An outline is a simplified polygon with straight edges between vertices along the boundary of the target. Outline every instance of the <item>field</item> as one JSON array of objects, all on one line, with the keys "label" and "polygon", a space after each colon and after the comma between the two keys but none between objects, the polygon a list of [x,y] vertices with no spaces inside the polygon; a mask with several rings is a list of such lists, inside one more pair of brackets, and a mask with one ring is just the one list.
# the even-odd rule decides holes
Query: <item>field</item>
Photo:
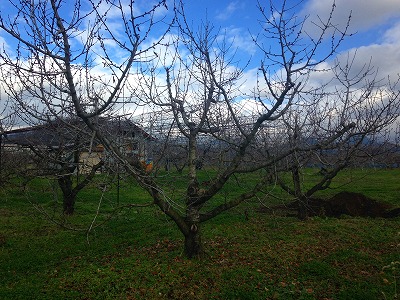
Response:
[{"label": "field", "polygon": [[[64,219],[59,216],[60,199],[54,199],[48,191],[52,186],[39,180],[23,191],[17,188],[3,188],[0,193],[0,299],[368,299],[394,299],[399,292],[400,280],[400,218],[368,218],[344,216],[337,218],[313,217],[305,221],[279,214],[260,212],[261,204],[279,204],[284,195],[277,191],[271,200],[247,202],[205,223],[202,230],[206,253],[206,258],[190,260],[184,258],[182,251],[182,238],[174,223],[153,207],[119,209],[109,220],[107,212],[116,204],[116,190],[112,191],[103,200],[100,213],[96,215],[101,191],[93,185],[79,197],[75,215]],[[362,193],[371,198],[400,207],[400,170],[360,170],[346,171],[333,183],[333,188],[317,195],[324,198],[343,190]],[[149,198],[131,182],[124,182],[118,201],[126,205],[134,198],[146,202]],[[62,224],[51,223],[47,218],[53,218]],[[41,207],[48,215],[38,212]],[[316,171],[308,170],[311,175]]]}]

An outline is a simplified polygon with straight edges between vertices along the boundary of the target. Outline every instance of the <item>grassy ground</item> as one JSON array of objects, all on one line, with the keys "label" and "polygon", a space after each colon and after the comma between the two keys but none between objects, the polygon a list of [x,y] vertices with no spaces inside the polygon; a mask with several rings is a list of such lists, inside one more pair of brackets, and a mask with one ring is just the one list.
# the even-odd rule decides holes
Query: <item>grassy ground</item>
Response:
[{"label": "grassy ground", "polygon": [[[60,219],[58,213],[60,202],[48,193],[52,186],[43,182],[36,182],[34,187],[23,191],[16,189],[3,189],[0,194],[0,299],[395,299],[395,280],[399,286],[400,264],[387,267],[393,262],[400,261],[400,219],[382,219],[342,217],[338,219],[315,217],[303,222],[294,218],[258,213],[255,208],[281,201],[285,198],[285,194],[273,189],[275,198],[264,197],[242,205],[204,224],[203,230],[206,256],[203,260],[186,260],[182,254],[182,238],[173,223],[152,207],[124,209],[103,225],[92,229],[88,235],[86,230],[95,218],[97,224],[107,217],[102,213],[96,217],[96,212],[100,191],[95,184],[78,199],[75,215],[65,220]],[[370,197],[400,206],[400,170],[355,170],[344,173],[334,184],[333,189],[320,194],[327,197],[341,190],[361,192]],[[149,199],[131,182],[124,182],[120,195],[120,204],[128,203],[134,198],[144,203]],[[71,231],[50,222],[33,207],[32,203],[41,205],[53,217],[77,231]],[[103,213],[116,205],[116,191],[111,191],[102,201]],[[315,170],[308,170],[309,180],[315,179]],[[249,220],[244,217],[244,208],[248,210]]]}]

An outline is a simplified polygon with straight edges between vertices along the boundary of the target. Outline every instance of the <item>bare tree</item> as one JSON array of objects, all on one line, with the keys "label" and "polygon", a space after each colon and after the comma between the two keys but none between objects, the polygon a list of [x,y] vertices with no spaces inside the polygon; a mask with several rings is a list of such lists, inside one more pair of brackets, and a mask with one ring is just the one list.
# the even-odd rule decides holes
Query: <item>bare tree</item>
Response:
[{"label": "bare tree", "polygon": [[[280,151],[291,149],[289,154],[274,167],[279,185],[298,201],[298,215],[300,219],[306,218],[309,212],[308,199],[317,192],[328,188],[335,177],[344,168],[361,163],[362,159],[370,161],[384,151],[388,151],[387,145],[394,141],[395,127],[400,109],[398,84],[400,79],[378,78],[378,71],[367,62],[357,67],[356,54],[349,54],[333,61],[329,61],[346,35],[349,23],[342,29],[332,25],[331,20],[334,13],[334,5],[328,19],[317,24],[318,33],[305,33],[304,25],[308,18],[300,20],[294,15],[290,15],[291,8],[286,8],[284,3],[279,13],[272,14],[276,9],[271,5],[269,14],[260,7],[264,17],[262,25],[265,29],[261,35],[255,38],[256,43],[266,56],[260,67],[266,87],[260,84],[256,94],[263,104],[274,105],[284,99],[276,91],[287,90],[290,97],[287,102],[282,102],[285,111],[275,123],[278,128],[274,140],[284,140],[276,149]],[[302,169],[312,165],[319,165],[323,170],[321,178],[314,185],[307,187],[303,185]],[[324,43],[323,36],[332,31],[336,33],[330,40],[331,45],[325,53],[317,53],[317,48]],[[266,38],[276,40],[279,46],[275,52],[261,42]],[[289,171],[291,175],[290,186],[279,173],[284,174]],[[314,78],[322,73],[326,79],[325,82],[320,80],[315,82]],[[265,156],[267,160],[276,152],[266,151]],[[271,66],[277,66],[277,72],[271,76]],[[378,144],[381,151],[371,151]],[[303,43],[308,35],[310,43]],[[268,99],[273,99],[275,103],[270,103]],[[265,145],[270,148],[271,141]],[[263,97],[266,93],[270,98]]]},{"label": "bare tree", "polygon": [[[364,136],[373,129],[376,133],[392,122],[398,111],[398,94],[391,89],[381,104],[371,105],[378,99],[367,91],[380,94],[372,82],[363,96],[364,102],[359,99],[346,100],[351,94],[353,85],[369,78],[369,68],[357,77],[348,80],[342,76],[350,75],[349,71],[341,72],[339,64],[329,69],[320,69],[320,65],[332,57],[347,34],[348,22],[342,30],[329,22],[335,8],[334,4],[329,19],[318,26],[319,30],[316,37],[301,33],[305,20],[299,20],[293,13],[294,7],[287,8],[285,3],[278,9],[271,4],[269,14],[262,6],[258,7],[264,17],[261,27],[264,31],[253,39],[265,56],[259,68],[260,79],[251,97],[258,104],[258,109],[250,115],[244,113],[240,104],[245,96],[240,89],[240,82],[243,69],[233,63],[230,48],[209,23],[205,23],[196,31],[187,23],[182,6],[177,10],[180,14],[177,21],[180,33],[171,55],[159,60],[159,64],[164,65],[164,71],[160,70],[160,65],[154,65],[152,74],[142,80],[142,93],[137,96],[142,99],[148,98],[148,102],[171,114],[176,125],[176,134],[186,141],[188,156],[188,171],[184,198],[182,217],[177,213],[173,216],[185,237],[185,250],[189,257],[201,253],[200,228],[201,223],[210,219],[250,198],[255,197],[264,191],[273,171],[287,170],[286,160],[291,162],[290,169],[293,175],[293,190],[282,182],[282,186],[303,201],[299,173],[299,157],[305,157],[313,151],[332,148],[342,152],[340,146],[354,143],[351,137]],[[232,196],[220,204],[217,199],[228,181],[242,174],[259,171],[259,181],[238,195]],[[196,167],[201,159],[200,145],[210,141],[221,159],[213,164],[218,171],[203,179]],[[342,90],[332,91],[328,96],[325,87],[313,87],[308,84],[314,71],[328,72],[333,70],[337,72],[335,78],[347,82]],[[348,159],[343,157],[343,161],[337,161],[334,169],[313,190],[323,188],[347,163]],[[338,106],[333,101],[344,101],[338,111],[340,120],[335,122],[329,116],[329,108]],[[303,129],[316,141],[301,143]],[[330,43],[326,51],[318,52],[327,37]],[[368,120],[364,114],[377,113],[378,118]],[[160,75],[165,75],[165,82],[156,81]],[[354,154],[348,147],[348,156],[353,158]],[[278,47],[270,47],[270,43],[276,43]],[[290,131],[289,138],[283,135]],[[299,210],[303,213],[303,206]],[[308,36],[309,43],[305,42]]]},{"label": "bare tree", "polygon": [[[25,113],[39,120],[46,120],[47,116],[61,117],[65,115],[75,116],[82,120],[95,138],[151,196],[153,204],[174,221],[184,237],[184,250],[188,257],[202,256],[204,250],[201,238],[202,223],[263,192],[271,176],[271,169],[290,156],[321,147],[322,144],[301,146],[283,144],[279,150],[271,132],[279,132],[279,121],[285,120],[291,109],[302,102],[302,94],[306,95],[307,79],[320,63],[332,57],[346,34],[347,26],[341,31],[328,21],[320,26],[321,31],[316,38],[310,36],[309,43],[304,42],[301,30],[305,20],[298,20],[285,5],[277,9],[271,4],[269,11],[273,17],[260,5],[260,10],[265,19],[261,26],[264,34],[253,38],[265,57],[260,66],[260,80],[252,95],[247,95],[240,90],[244,66],[235,65],[233,50],[220,33],[205,21],[196,31],[187,21],[181,2],[175,7],[176,33],[163,18],[156,20],[158,10],[167,6],[165,0],[138,13],[133,1],[124,6],[122,1],[100,1],[87,7],[75,0],[72,18],[64,14],[63,1],[52,0],[35,3],[21,0],[16,7],[18,17],[11,19],[0,18],[0,27],[17,41],[15,55],[0,54],[8,69],[3,75],[7,81],[10,95]],[[168,113],[172,119],[161,142],[159,156],[164,158],[175,141],[180,140],[179,148],[186,151],[184,179],[179,184],[156,172],[150,175],[140,159],[126,155],[110,138],[99,124],[99,118],[121,114],[126,106],[139,104],[156,107],[156,113]],[[226,186],[231,180],[241,184],[240,175],[258,171],[258,180],[237,193],[226,196]],[[329,133],[325,141],[337,140],[356,125],[346,119],[339,131]],[[243,105],[249,97],[258,103],[260,109],[251,115],[244,114]],[[199,170],[204,156],[212,154],[214,170],[205,174]],[[159,24],[164,26],[159,39],[150,40],[150,32],[157,29]],[[318,52],[326,37],[331,43],[327,53]],[[110,20],[115,15],[119,15],[121,27],[115,28]],[[269,50],[272,44],[279,45],[276,53]],[[22,18],[24,26],[19,23]]]},{"label": "bare tree", "polygon": [[[13,155],[8,151],[4,147],[4,132],[13,128],[15,121],[15,112],[11,108],[10,100],[4,91],[4,87],[2,82],[0,82],[0,186],[6,183],[10,177],[12,173],[11,169],[12,169],[10,162],[14,159],[10,159]],[[2,68],[2,64],[0,62],[0,69]]]},{"label": "bare tree", "polygon": [[[135,64],[152,59],[153,54],[146,54],[159,43],[160,39],[146,45],[151,29],[158,27],[154,17],[157,8],[166,7],[166,1],[161,1],[134,16],[132,12],[140,10],[132,2],[127,4],[123,1],[75,1],[67,3],[63,1],[41,1],[35,2],[22,0],[17,2],[9,1],[10,7],[14,9],[8,16],[1,11],[0,27],[14,39],[14,50],[1,52],[2,66],[1,70],[6,92],[12,101],[19,118],[19,125],[42,125],[52,123],[63,124],[59,137],[54,131],[52,136],[59,141],[55,148],[51,145],[44,149],[42,145],[29,144],[36,155],[48,165],[58,165],[56,174],[64,197],[64,212],[71,214],[76,195],[90,180],[103,163],[94,164],[83,180],[74,185],[72,178],[78,167],[79,153],[84,148],[91,148],[94,142],[101,143],[106,147],[115,141],[100,123],[99,116],[109,116],[113,110],[121,110],[117,100],[121,97],[122,88],[133,75],[131,71]],[[116,27],[106,22],[116,17],[124,28],[123,33]],[[79,126],[68,121],[78,119],[82,121]],[[122,156],[116,144],[115,148],[107,148],[111,152],[116,151]],[[163,22],[161,35],[169,30]],[[163,17],[157,21],[162,22]]]},{"label": "bare tree", "polygon": [[[321,91],[316,100],[313,96],[303,100],[300,106],[292,107],[282,120],[282,129],[281,136],[288,141],[286,146],[297,150],[283,160],[277,169],[276,178],[281,187],[296,199],[299,219],[306,219],[310,213],[320,213],[309,205],[309,199],[317,192],[329,188],[334,179],[342,169],[353,167],[370,167],[374,165],[374,161],[391,152],[396,146],[394,136],[395,123],[398,119],[399,107],[398,91],[395,91],[393,85],[389,84],[383,86],[372,77],[365,76],[367,73],[361,72],[350,78],[350,70],[343,71],[338,63],[334,68],[342,70],[334,76],[338,81],[334,91]],[[303,169],[313,166],[320,168],[319,176],[314,178],[314,184],[304,184],[305,175]],[[287,171],[291,174],[290,185],[284,178]],[[340,80],[336,76],[344,76]]]},{"label": "bare tree", "polygon": [[[66,215],[72,215],[74,211],[74,207],[78,193],[83,189],[91,182],[95,175],[104,165],[104,160],[96,153],[95,145],[91,145],[90,140],[90,134],[84,130],[83,123],[72,119],[66,119],[62,120],[50,120],[44,124],[31,127],[6,131],[3,135],[6,144],[13,149],[14,155],[19,154],[24,157],[25,163],[22,168],[14,167],[14,174],[19,177],[24,179],[25,184],[35,177],[46,177],[56,180],[62,193],[63,203],[63,213]],[[88,164],[88,158],[82,158],[83,153],[88,153],[91,161]],[[14,162],[16,165],[21,164],[21,159]]]}]

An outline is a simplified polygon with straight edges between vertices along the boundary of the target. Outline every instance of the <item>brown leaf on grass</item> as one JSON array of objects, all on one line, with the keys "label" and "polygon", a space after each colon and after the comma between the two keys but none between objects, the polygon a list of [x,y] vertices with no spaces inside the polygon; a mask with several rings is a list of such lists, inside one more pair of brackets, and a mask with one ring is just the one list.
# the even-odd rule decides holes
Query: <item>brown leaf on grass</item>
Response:
[{"label": "brown leaf on grass", "polygon": [[385,278],[383,278],[383,282],[386,284],[390,284],[389,280]]}]

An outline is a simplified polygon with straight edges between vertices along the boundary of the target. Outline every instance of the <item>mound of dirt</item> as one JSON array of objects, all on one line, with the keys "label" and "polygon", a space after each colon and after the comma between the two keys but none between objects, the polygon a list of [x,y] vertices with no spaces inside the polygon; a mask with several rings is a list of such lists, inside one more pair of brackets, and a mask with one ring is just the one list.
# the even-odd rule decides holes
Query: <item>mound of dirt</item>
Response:
[{"label": "mound of dirt", "polygon": [[373,217],[386,217],[386,215],[391,208],[391,206],[387,204],[379,202],[373,199],[369,198],[364,195],[360,193],[346,192],[340,192],[328,200],[324,204],[326,216],[338,217],[345,214],[350,216]]},{"label": "mound of dirt", "polygon": [[[339,193],[327,200],[315,198],[310,198],[307,205],[308,209],[308,216],[318,216],[339,217],[343,215],[366,217],[382,217],[387,218],[400,216],[400,208],[395,208],[393,209],[391,205],[374,200],[360,193],[357,193],[344,191]],[[272,207],[269,209],[260,209],[259,212],[264,212],[264,213],[280,211],[287,211],[291,216],[297,209],[299,202],[295,201],[285,205],[280,205]]]}]

